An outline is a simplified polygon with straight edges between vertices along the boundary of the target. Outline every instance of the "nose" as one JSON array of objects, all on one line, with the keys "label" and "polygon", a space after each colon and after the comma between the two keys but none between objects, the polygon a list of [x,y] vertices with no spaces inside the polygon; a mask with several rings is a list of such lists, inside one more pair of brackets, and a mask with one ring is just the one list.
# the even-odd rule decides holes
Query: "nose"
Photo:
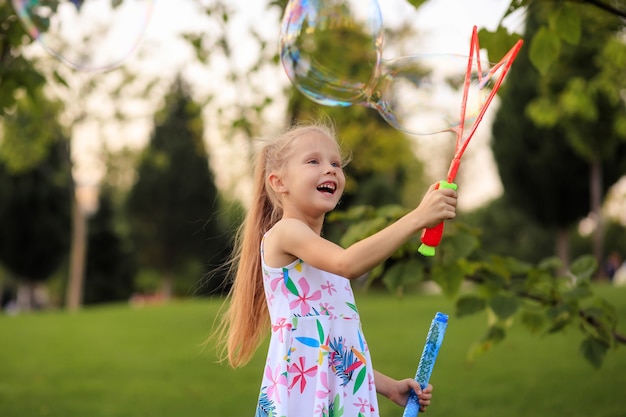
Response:
[{"label": "nose", "polygon": [[337,167],[332,164],[328,164],[327,168],[325,173],[327,174],[336,175]]}]

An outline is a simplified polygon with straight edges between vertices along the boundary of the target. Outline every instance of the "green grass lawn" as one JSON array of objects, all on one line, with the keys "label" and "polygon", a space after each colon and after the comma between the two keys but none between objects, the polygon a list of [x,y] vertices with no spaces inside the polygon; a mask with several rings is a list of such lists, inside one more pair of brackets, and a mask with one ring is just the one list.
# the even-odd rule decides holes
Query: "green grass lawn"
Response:
[{"label": "green grass lawn", "polygon": [[[78,313],[52,312],[0,318],[0,417],[7,417],[118,417],[246,417],[254,414],[265,351],[263,346],[249,365],[236,371],[215,363],[214,351],[201,349],[200,345],[208,333],[219,305],[218,300],[193,300],[137,309],[124,305],[89,308]],[[573,328],[565,334],[534,337],[515,325],[506,340],[490,352],[470,363],[466,358],[472,342],[484,331],[485,315],[459,319],[452,317],[431,381],[435,388],[435,395],[427,416],[500,417],[569,416],[626,417],[626,346],[610,352],[602,368],[595,371],[577,352],[581,337]],[[440,296],[415,296],[399,299],[378,294],[356,294],[375,367],[396,378],[413,376],[430,322],[436,310],[452,314],[452,302]],[[626,334],[626,289],[603,286],[596,291],[617,306],[621,320],[620,331]],[[402,416],[402,409],[381,398],[382,417]]]}]

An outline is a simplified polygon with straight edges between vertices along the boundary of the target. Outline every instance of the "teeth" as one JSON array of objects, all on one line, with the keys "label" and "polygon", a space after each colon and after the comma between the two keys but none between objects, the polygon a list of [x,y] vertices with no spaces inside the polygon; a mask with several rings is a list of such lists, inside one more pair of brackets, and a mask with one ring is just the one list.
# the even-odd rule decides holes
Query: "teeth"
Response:
[{"label": "teeth", "polygon": [[318,188],[318,190],[326,192],[335,193],[333,192],[337,189],[336,188],[335,184],[329,183],[324,183],[326,184],[321,184]]}]

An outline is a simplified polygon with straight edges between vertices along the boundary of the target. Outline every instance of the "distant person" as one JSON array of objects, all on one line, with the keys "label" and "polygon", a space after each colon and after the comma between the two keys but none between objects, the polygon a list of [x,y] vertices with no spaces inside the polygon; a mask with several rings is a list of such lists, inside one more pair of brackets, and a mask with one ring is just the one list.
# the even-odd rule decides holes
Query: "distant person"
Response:
[{"label": "distant person", "polygon": [[626,286],[626,259],[616,271],[613,277],[612,281],[613,285],[618,286]]},{"label": "distant person", "polygon": [[605,263],[604,271],[606,276],[609,280],[609,281],[613,281],[616,272],[621,265],[622,261],[621,257],[617,251],[612,251]]},{"label": "distant person", "polygon": [[404,407],[412,390],[417,394],[422,412],[431,404],[432,385],[424,389],[412,378],[396,380],[374,370],[349,280],[358,278],[389,257],[407,240],[423,230],[456,216],[457,195],[455,190],[429,188],[418,207],[383,230],[345,249],[321,237],[325,215],[334,209],[340,200],[345,186],[344,161],[332,127],[323,125],[296,126],[263,147],[258,158],[254,176],[252,203],[242,228],[234,261],[236,272],[227,312],[217,332],[221,341],[222,355],[234,368],[246,364],[254,353],[266,331],[272,329],[257,407],[257,415],[304,417],[331,415],[343,409],[343,416],[379,417],[377,392]]}]

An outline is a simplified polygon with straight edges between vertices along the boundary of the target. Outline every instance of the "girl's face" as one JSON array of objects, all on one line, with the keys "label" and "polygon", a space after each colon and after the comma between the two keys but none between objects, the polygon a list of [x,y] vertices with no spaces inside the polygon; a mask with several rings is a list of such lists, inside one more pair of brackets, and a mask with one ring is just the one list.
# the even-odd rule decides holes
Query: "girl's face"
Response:
[{"label": "girl's face", "polygon": [[340,199],[345,187],[345,177],[342,167],[342,160],[339,147],[333,139],[318,133],[310,133],[295,139],[290,148],[290,157],[287,163],[276,176],[277,182],[280,186],[277,190],[283,197],[283,209],[285,215],[303,215],[307,217],[319,217],[335,208]]}]

